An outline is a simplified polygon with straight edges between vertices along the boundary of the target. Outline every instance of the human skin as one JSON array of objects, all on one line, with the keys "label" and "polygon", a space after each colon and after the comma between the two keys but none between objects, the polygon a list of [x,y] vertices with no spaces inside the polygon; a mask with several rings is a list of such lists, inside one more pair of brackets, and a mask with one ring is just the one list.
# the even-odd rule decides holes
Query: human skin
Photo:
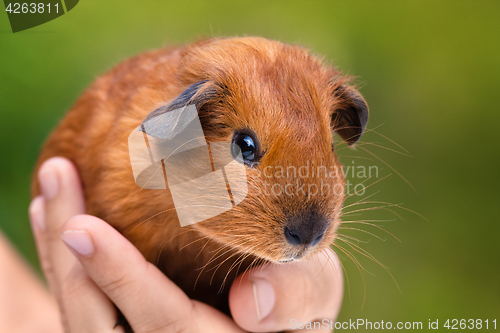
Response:
[{"label": "human skin", "polygon": [[93,216],[83,215],[85,208],[82,189],[77,171],[69,160],[57,157],[48,160],[42,166],[38,175],[43,194],[34,199],[30,206],[30,217],[42,266],[52,291],[57,299],[61,313],[63,326],[66,332],[123,332],[123,328],[115,325],[117,318],[116,304],[136,332],[198,332],[258,332],[281,331],[289,328],[291,319],[303,322],[325,319],[335,319],[340,309],[343,287],[340,266],[335,254],[319,255],[311,260],[253,269],[238,277],[232,284],[229,295],[229,302],[232,318],[203,303],[190,299],[154,265],[148,262],[132,244],[106,222]]},{"label": "human skin", "polygon": [[0,231],[0,332],[25,333],[60,333],[63,331],[60,323],[60,317],[55,298],[51,295],[43,285],[40,280],[27,264],[15,250],[2,233]]}]

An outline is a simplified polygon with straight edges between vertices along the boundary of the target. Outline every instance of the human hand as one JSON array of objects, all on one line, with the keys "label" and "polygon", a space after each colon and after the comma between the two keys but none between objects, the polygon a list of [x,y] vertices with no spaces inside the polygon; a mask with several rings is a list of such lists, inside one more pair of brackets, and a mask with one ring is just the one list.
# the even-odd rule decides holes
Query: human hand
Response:
[{"label": "human hand", "polygon": [[115,327],[117,312],[113,304],[117,306],[136,332],[242,332],[246,331],[261,332],[278,331],[290,329],[292,320],[303,322],[325,319],[335,319],[340,308],[343,287],[340,266],[337,258],[330,250],[310,260],[279,265],[269,265],[263,268],[257,267],[238,277],[231,287],[229,301],[232,319],[206,304],[190,299],[154,265],[146,261],[139,251],[117,231],[104,221],[93,216],[83,215],[85,208],[82,190],[76,169],[67,159],[53,158],[44,163],[40,169],[39,179],[43,195],[34,199],[30,207],[30,215],[41,263],[50,285],[57,298],[62,314],[64,326],[67,332],[123,332],[123,327]]},{"label": "human hand", "polygon": [[19,333],[58,333],[63,332],[60,322],[60,317],[55,298],[47,290],[39,278],[23,259],[4,235],[0,231],[0,332]]}]

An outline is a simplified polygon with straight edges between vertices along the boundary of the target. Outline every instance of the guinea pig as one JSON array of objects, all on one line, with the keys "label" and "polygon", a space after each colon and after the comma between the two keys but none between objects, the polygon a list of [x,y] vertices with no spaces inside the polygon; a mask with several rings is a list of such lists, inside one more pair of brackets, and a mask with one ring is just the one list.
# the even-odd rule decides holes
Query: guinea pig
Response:
[{"label": "guinea pig", "polygon": [[[368,108],[364,99],[351,83],[351,79],[302,47],[256,37],[204,39],[189,45],[146,52],[125,61],[97,79],[82,95],[45,142],[35,169],[35,176],[41,163],[50,157],[61,156],[70,159],[79,171],[85,195],[87,213],[104,219],[132,242],[150,262],[155,264],[190,297],[229,313],[227,285],[240,273],[255,265],[308,259],[328,248],[335,239],[343,203],[345,179],[335,150],[334,132],[350,145],[356,143],[364,131],[368,118]],[[128,143],[129,135],[161,108],[169,110],[188,105],[195,105],[206,142],[228,142],[239,147],[248,185],[248,192],[244,200],[225,212],[201,222],[181,228],[170,189],[141,189],[134,180]],[[41,191],[35,177],[32,183],[31,195],[36,197]]]}]

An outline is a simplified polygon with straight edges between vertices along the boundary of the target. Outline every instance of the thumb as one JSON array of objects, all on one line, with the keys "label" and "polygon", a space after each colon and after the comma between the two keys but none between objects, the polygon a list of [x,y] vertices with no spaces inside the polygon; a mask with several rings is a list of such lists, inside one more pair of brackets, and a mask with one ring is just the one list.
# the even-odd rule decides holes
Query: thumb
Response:
[{"label": "thumb", "polygon": [[[259,332],[277,331],[298,328],[297,323],[325,319],[332,320],[336,318],[340,309],[343,293],[343,281],[339,261],[335,254],[328,249],[309,260],[278,265],[269,265],[263,268],[256,267],[248,273],[237,278],[230,291],[229,301],[232,315],[237,324],[248,331]],[[331,332],[330,327],[323,327]]]}]

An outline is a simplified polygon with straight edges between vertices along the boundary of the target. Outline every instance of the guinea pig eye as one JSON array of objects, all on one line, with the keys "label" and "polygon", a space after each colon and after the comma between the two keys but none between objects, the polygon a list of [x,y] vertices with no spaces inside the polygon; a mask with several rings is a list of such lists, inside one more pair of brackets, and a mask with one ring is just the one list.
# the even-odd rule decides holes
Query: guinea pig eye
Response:
[{"label": "guinea pig eye", "polygon": [[240,152],[241,152],[241,156],[240,161],[244,163],[249,166],[254,166],[257,161],[258,163],[259,155],[259,143],[254,132],[246,129],[245,130],[241,130],[234,133],[232,143],[232,153],[233,157],[237,159]]}]

